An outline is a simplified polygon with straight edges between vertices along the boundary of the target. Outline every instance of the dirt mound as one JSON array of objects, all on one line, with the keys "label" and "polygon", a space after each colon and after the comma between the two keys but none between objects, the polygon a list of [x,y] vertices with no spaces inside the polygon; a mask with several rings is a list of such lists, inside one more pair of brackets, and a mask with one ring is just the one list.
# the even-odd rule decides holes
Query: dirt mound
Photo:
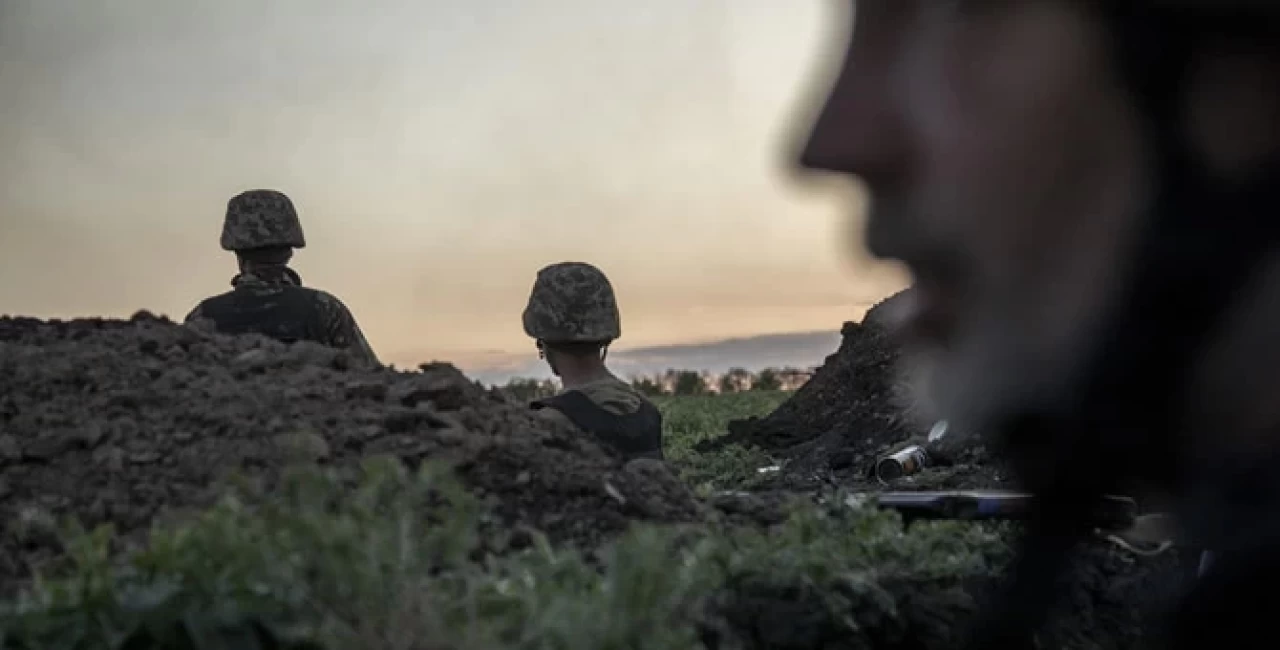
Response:
[{"label": "dirt mound", "polygon": [[827,358],[810,380],[772,413],[762,418],[751,418],[730,423],[728,435],[704,443],[702,449],[707,451],[733,443],[759,447],[789,457],[803,456],[813,444],[822,443],[822,456],[834,458],[837,465],[848,464],[883,450],[912,436],[925,433],[912,422],[904,408],[903,390],[894,379],[899,350],[889,339],[888,331],[877,317],[885,302],[870,311],[864,323],[846,322],[842,328],[842,341],[838,350]]},{"label": "dirt mound", "polygon": [[911,288],[907,288],[889,296],[867,310],[861,322],[865,324],[875,324],[886,328],[895,320],[896,312],[905,307],[911,296]]},{"label": "dirt mound", "polygon": [[[913,412],[907,387],[898,371],[900,349],[887,330],[895,309],[901,308],[909,297],[910,288],[888,297],[868,310],[862,322],[846,322],[841,329],[842,341],[836,352],[828,356],[809,381],[769,415],[730,422],[728,435],[702,442],[699,451],[712,451],[733,443],[762,448],[786,460],[786,469],[768,485],[774,488],[809,490],[816,484],[835,480],[845,487],[875,489],[882,487],[867,475],[876,460],[908,444],[923,441],[930,425]],[[950,431],[941,444],[930,447],[947,466],[899,482],[902,488],[932,489],[999,487],[1007,480],[1004,468],[994,464],[979,440]]]},{"label": "dirt mound", "polygon": [[448,364],[427,364],[415,372],[354,369],[347,353],[310,343],[286,345],[258,336],[234,338],[203,333],[142,312],[128,321],[91,319],[62,322],[0,317],[0,519],[13,523],[0,538],[0,582],[26,575],[28,562],[39,563],[58,549],[49,527],[52,519],[74,514],[90,526],[109,521],[123,534],[141,531],[166,510],[203,507],[215,496],[214,483],[231,470],[269,477],[289,461],[306,460],[330,464],[350,463],[371,455],[391,454],[411,463],[434,457],[451,463],[474,492],[490,498],[505,525],[526,524],[546,532],[554,541],[591,546],[622,530],[630,519],[678,521],[697,517],[697,502],[661,464],[623,463],[581,433],[538,419],[524,406],[484,389]]}]

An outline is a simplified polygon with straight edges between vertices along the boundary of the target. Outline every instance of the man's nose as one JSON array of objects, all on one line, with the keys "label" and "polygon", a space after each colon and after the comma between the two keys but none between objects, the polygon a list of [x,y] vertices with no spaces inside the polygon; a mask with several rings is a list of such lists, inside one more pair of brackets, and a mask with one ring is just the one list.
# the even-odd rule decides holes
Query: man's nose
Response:
[{"label": "man's nose", "polygon": [[907,150],[902,112],[893,99],[892,86],[887,74],[868,66],[854,66],[847,60],[844,67],[836,78],[811,128],[798,160],[800,166],[809,170],[832,172],[857,176],[871,187],[881,184],[902,171],[907,159]]}]

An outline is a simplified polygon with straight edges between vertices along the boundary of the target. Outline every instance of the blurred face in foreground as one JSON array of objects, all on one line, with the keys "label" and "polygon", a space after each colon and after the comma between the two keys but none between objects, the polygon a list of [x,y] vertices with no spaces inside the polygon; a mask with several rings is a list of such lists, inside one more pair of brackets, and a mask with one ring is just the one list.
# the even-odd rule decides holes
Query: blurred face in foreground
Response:
[{"label": "blurred face in foreground", "polygon": [[1010,409],[1029,407],[1063,392],[1078,372],[1111,290],[1124,276],[1123,263],[1151,184],[1139,119],[1110,67],[1102,26],[1073,2],[1029,1],[863,0],[857,3],[852,38],[841,70],[816,121],[801,160],[806,167],[856,176],[870,195],[866,243],[872,254],[906,263],[916,287],[898,322],[925,405],[963,426],[978,427]]}]

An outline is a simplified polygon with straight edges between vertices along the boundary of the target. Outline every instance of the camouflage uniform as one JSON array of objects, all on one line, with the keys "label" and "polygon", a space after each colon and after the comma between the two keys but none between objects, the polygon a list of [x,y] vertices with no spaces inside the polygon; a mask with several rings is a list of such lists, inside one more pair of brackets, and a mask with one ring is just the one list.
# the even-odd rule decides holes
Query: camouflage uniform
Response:
[{"label": "camouflage uniform", "polygon": [[[528,336],[549,344],[581,342],[606,345],[620,336],[620,316],[612,286],[601,271],[586,263],[566,262],[548,266],[539,271],[523,316],[524,330]],[[566,390],[551,398],[535,401],[530,405],[546,418],[566,422],[591,433],[626,457],[662,458],[662,417],[656,406],[626,382],[611,375]]]},{"label": "camouflage uniform", "polygon": [[[347,350],[360,362],[377,366],[379,362],[348,308],[336,297],[324,291],[302,286],[301,278],[294,270],[282,265],[256,265],[232,278],[232,291],[202,300],[184,319],[186,323],[205,326],[227,334],[257,333],[286,342],[305,340]],[[221,240],[223,250],[240,251],[285,246],[296,248],[305,247],[305,241],[295,208],[285,194],[269,190],[251,190],[232,198],[228,204]]]},{"label": "camouflage uniform", "polygon": [[302,286],[300,277],[286,266],[257,268],[232,279],[234,290],[203,300],[183,320],[193,325],[205,320],[214,330],[229,334],[257,333],[285,342],[310,341],[348,350],[359,360],[370,365],[379,365],[378,360],[347,307],[336,297],[324,291]]}]

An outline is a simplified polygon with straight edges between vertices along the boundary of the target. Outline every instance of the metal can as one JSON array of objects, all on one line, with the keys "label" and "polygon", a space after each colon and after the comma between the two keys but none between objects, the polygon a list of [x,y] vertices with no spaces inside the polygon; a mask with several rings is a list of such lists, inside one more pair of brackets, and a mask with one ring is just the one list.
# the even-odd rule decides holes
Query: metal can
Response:
[{"label": "metal can", "polygon": [[887,483],[892,480],[916,473],[925,467],[928,463],[928,456],[924,448],[919,445],[912,445],[877,461],[874,470],[876,478],[883,483]]}]

